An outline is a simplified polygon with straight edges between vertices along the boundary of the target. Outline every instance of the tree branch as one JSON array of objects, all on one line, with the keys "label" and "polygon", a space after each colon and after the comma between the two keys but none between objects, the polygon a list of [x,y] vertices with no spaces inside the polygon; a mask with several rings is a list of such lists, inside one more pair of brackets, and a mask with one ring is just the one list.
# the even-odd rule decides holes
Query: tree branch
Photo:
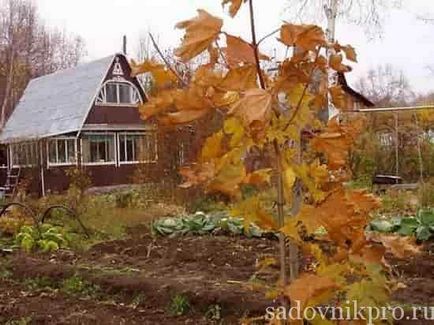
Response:
[{"label": "tree branch", "polygon": [[226,67],[229,69],[229,66],[228,61],[227,61],[225,56],[224,55],[222,50],[217,41],[215,41],[215,44],[216,46],[220,56]]},{"label": "tree branch", "polygon": [[266,35],[260,39],[257,43],[258,46],[260,44],[268,38],[280,31],[281,28],[280,27],[276,29]]},{"label": "tree branch", "polygon": [[187,83],[182,78],[176,70],[172,67],[168,61],[164,56],[154,38],[152,34],[150,33],[148,33],[148,34],[155,49],[159,55],[160,57],[164,62],[167,67],[177,78],[183,86],[184,87],[188,86],[187,85]]},{"label": "tree branch", "polygon": [[309,75],[308,80],[305,85],[301,96],[297,104],[296,108],[291,116],[288,121],[284,128],[285,132],[289,126],[295,118],[298,113],[300,109],[308,88],[312,80],[313,74],[315,70],[315,66],[318,60],[321,47],[318,47],[317,51],[316,52],[316,56],[311,70]]},{"label": "tree branch", "polygon": [[250,20],[252,39],[252,44],[254,52],[255,59],[257,72],[259,79],[260,85],[262,89],[265,89],[265,85],[264,78],[261,71],[260,64],[258,48],[258,44],[256,38],[255,22],[254,17],[253,0],[249,0]]}]

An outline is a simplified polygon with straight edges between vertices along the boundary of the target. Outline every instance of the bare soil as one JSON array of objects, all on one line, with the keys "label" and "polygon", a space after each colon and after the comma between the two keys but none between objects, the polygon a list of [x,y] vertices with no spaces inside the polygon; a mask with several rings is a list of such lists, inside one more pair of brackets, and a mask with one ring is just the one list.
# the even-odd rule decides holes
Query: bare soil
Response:
[{"label": "bare soil", "polygon": [[[238,324],[241,317],[262,315],[266,307],[274,303],[265,298],[264,294],[248,287],[245,283],[253,278],[271,281],[276,280],[277,270],[267,273],[258,273],[255,265],[261,257],[278,255],[277,241],[270,239],[252,239],[241,237],[214,236],[167,238],[152,238],[145,229],[136,228],[128,239],[99,243],[84,253],[61,251],[51,255],[31,255],[16,253],[0,260],[13,275],[0,280],[0,324],[15,320],[28,320],[29,324]],[[397,303],[408,304],[434,305],[434,267],[433,244],[428,244],[423,255],[406,261],[389,260],[407,287],[395,292],[393,298]],[[97,296],[70,295],[59,289],[29,289],[25,279],[47,278],[56,285],[76,274],[101,289]],[[190,307],[183,316],[175,316],[170,313],[168,307],[175,296],[184,296]],[[222,315],[213,313],[217,305]],[[411,324],[425,324],[421,321]]]}]

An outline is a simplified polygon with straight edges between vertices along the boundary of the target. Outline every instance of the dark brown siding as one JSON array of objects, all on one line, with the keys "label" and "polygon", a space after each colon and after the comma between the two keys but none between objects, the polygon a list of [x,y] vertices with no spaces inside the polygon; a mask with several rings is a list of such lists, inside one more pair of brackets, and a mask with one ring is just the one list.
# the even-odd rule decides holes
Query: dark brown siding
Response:
[{"label": "dark brown siding", "polygon": [[[122,165],[118,167],[114,165],[88,166],[84,166],[82,167],[90,177],[92,185],[92,187],[118,185],[134,183],[134,175],[135,171],[139,165],[135,164],[130,165]],[[53,167],[45,171],[45,184],[47,193],[52,192],[50,193],[62,192],[68,189],[69,185],[69,179],[66,174],[67,167]],[[147,164],[149,171],[149,175],[157,175],[158,164]],[[159,180],[155,178],[149,177],[149,182],[155,182]]]},{"label": "dark brown siding", "polygon": [[94,106],[88,116],[85,124],[140,124],[145,123],[140,117],[137,107],[130,107],[108,106]]}]

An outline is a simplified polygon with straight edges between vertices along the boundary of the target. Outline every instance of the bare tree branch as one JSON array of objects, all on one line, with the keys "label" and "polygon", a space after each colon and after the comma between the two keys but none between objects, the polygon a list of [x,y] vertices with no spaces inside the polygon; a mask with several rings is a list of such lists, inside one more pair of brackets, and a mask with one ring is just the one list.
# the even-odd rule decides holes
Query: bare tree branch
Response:
[{"label": "bare tree branch", "polygon": [[163,54],[151,33],[148,33],[148,34],[155,49],[165,64],[168,69],[174,74],[181,84],[185,87],[187,86],[187,83],[185,81],[171,65]]},{"label": "bare tree branch", "polygon": [[254,15],[253,0],[249,0],[250,20],[252,39],[252,44],[254,52],[255,59],[257,72],[258,73],[260,85],[262,89],[265,89],[265,83],[263,75],[260,66],[259,53],[258,48],[258,44],[256,39],[256,35],[255,24]]}]

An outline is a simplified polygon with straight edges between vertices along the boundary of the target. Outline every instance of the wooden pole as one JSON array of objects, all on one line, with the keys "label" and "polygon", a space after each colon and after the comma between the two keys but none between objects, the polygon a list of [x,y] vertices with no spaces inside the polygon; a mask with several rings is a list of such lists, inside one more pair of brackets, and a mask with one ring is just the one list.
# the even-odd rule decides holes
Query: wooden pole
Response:
[{"label": "wooden pole", "polygon": [[398,113],[395,112],[394,114],[395,124],[395,176],[399,176],[399,120]]}]

